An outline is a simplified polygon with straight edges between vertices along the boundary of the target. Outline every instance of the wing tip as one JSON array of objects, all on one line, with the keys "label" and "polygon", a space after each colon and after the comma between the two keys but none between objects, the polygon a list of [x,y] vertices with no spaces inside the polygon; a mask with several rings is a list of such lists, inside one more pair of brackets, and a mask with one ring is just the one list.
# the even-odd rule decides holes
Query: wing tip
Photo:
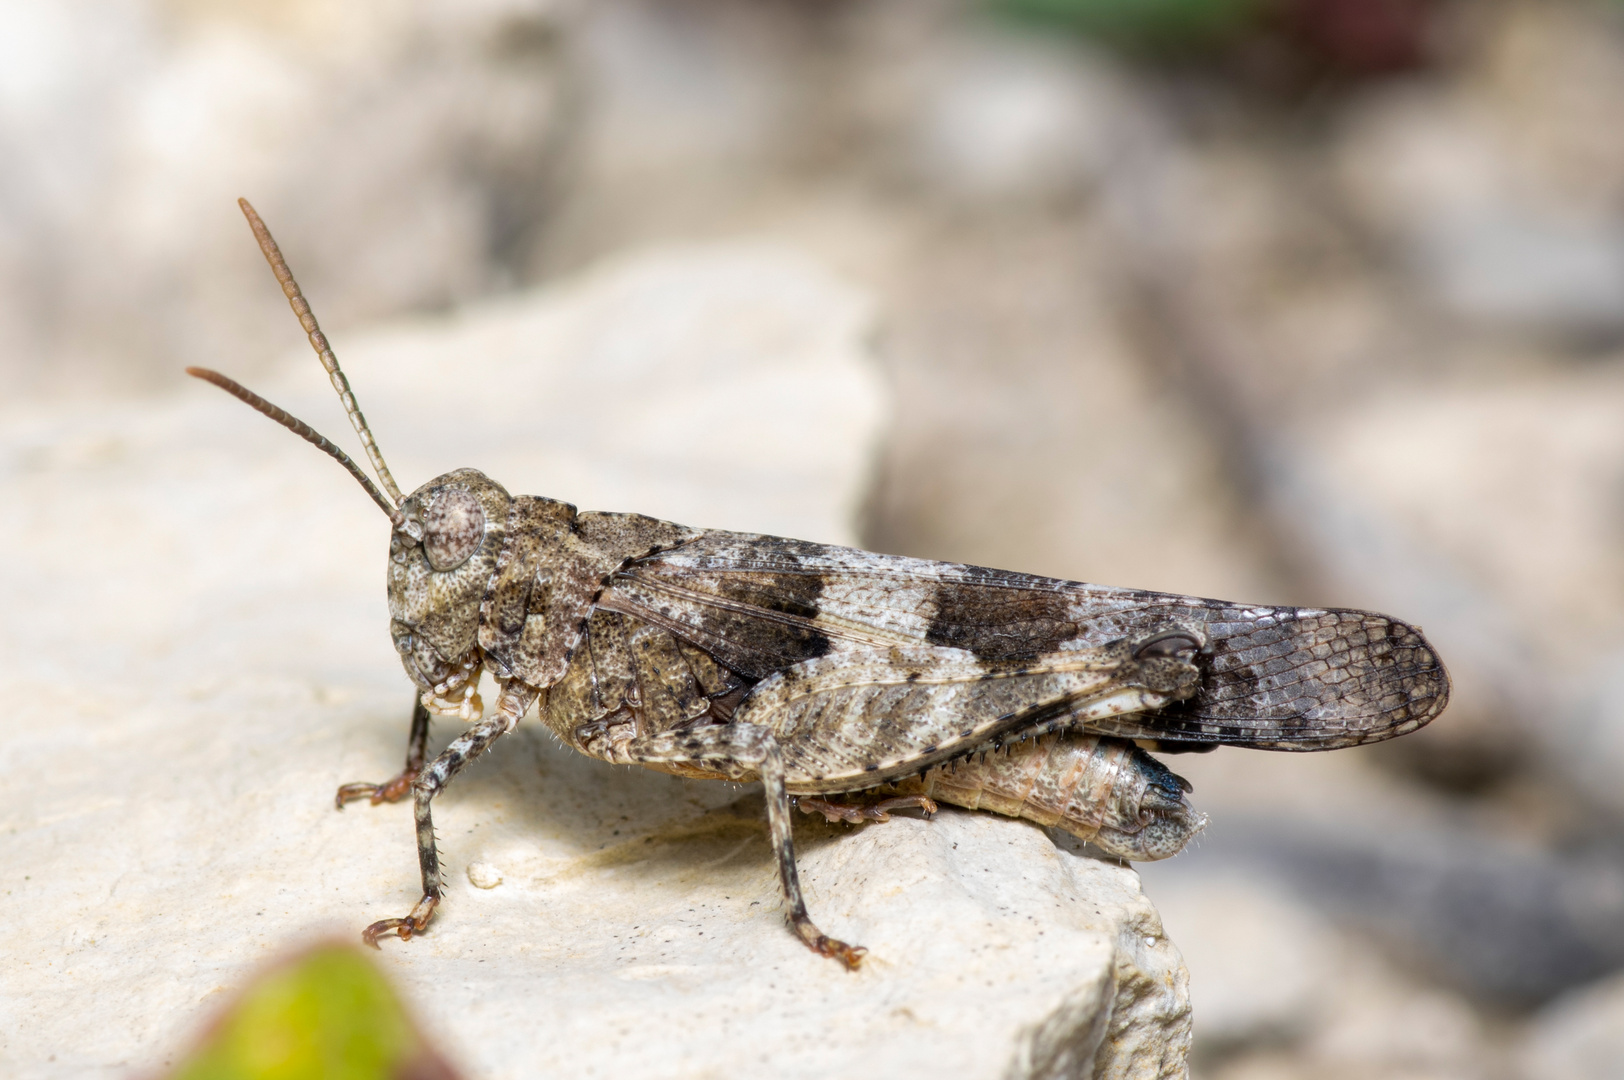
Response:
[{"label": "wing tip", "polygon": [[1256,664],[1248,663],[1213,673],[1214,682],[1191,703],[1192,709],[1178,726],[1188,741],[1224,743],[1252,748],[1288,751],[1315,751],[1346,748],[1396,738],[1424,727],[1444,711],[1450,698],[1453,683],[1441,658],[1418,626],[1380,613],[1347,609],[1314,609],[1315,616],[1356,617],[1367,635],[1359,645],[1360,650],[1384,641],[1387,647],[1366,652],[1358,661],[1352,678],[1332,683],[1306,678],[1301,685],[1311,689],[1284,702],[1276,696],[1282,687],[1259,688],[1266,680]]}]

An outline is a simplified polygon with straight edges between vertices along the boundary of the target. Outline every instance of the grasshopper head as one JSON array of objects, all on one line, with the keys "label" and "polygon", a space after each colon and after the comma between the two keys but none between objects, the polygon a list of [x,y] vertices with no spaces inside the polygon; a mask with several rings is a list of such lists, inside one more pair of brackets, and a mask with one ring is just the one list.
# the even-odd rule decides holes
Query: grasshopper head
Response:
[{"label": "grasshopper head", "polygon": [[189,374],[214,384],[329,454],[347,469],[389,519],[392,527],[388,585],[392,637],[408,674],[417,685],[432,695],[424,704],[460,705],[463,713],[477,712],[477,683],[482,657],[477,642],[481,603],[504,544],[510,497],[502,487],[474,469],[461,469],[436,478],[403,498],[326,338],[268,229],[246,200],[238,200],[263,253],[329,378],[378,478],[376,483],[344,452],[310,426],[224,375],[204,368],[187,368]]},{"label": "grasshopper head", "polygon": [[443,697],[456,690],[470,669],[477,671],[477,636],[481,603],[503,546],[510,498],[505,489],[475,469],[462,469],[440,476],[417,489],[401,502],[391,536],[388,570],[388,593],[392,637],[406,670],[416,684]]}]

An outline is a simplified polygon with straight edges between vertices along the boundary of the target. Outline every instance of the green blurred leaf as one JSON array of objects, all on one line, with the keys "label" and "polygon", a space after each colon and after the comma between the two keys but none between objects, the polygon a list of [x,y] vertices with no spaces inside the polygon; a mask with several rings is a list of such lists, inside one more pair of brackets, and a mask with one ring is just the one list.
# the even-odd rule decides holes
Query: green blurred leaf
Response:
[{"label": "green blurred leaf", "polygon": [[357,948],[337,944],[318,947],[258,977],[206,1034],[192,1056],[172,1074],[172,1080],[425,1080],[454,1077],[452,1071],[424,1042],[384,977]]},{"label": "green blurred leaf", "polygon": [[1128,44],[1155,47],[1181,47],[1207,44],[1230,36],[1252,25],[1265,8],[1268,0],[989,0],[994,11],[1019,19],[1063,26],[1080,32]]}]

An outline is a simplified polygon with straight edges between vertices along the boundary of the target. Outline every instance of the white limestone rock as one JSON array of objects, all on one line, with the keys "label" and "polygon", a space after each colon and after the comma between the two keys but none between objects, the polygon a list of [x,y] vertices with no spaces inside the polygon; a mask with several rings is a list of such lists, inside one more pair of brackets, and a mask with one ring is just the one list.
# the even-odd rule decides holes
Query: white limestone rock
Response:
[{"label": "white limestone rock", "polygon": [[[1158,866],[1147,876],[1149,889],[1200,978],[1194,983],[1193,1006],[1201,1021],[1192,1056],[1199,1075],[1412,1076],[1461,1077],[1492,1075],[1484,1028],[1465,997],[1425,983],[1325,917],[1266,874],[1240,860],[1216,867],[1199,857]],[[1281,1073],[1281,1058],[1292,1061],[1292,1067]]]},{"label": "white limestone rock", "polygon": [[1561,997],[1538,1014],[1523,1042],[1519,1063],[1522,1077],[1528,1080],[1613,1080],[1624,1075],[1624,976],[1616,975]]},{"label": "white limestone rock", "polygon": [[908,159],[903,167],[912,180],[957,198],[987,203],[1056,202],[1087,191],[1120,150],[1120,115],[1134,106],[1105,59],[1081,52],[1074,42],[1061,43],[984,31],[959,33],[902,61],[910,69],[900,76],[888,69],[887,76],[909,86],[896,107]]},{"label": "white limestone rock", "polygon": [[1624,87],[1624,43],[1608,13],[1585,5],[1542,6],[1481,12],[1476,41],[1441,78],[1414,81],[1350,104],[1333,159],[1348,206],[1408,269],[1420,298],[1471,327],[1497,334],[1616,343],[1624,330],[1624,218],[1618,214],[1616,194],[1624,180],[1624,155],[1608,133],[1613,104]]},{"label": "white limestone rock", "polygon": [[[0,1072],[12,1077],[117,1076],[164,1067],[213,1005],[261,963],[325,932],[350,941],[368,921],[404,912],[417,897],[410,813],[404,806],[331,808],[337,783],[391,775],[403,754],[409,691],[389,642],[381,579],[387,524],[332,462],[209,388],[189,386],[165,399],[62,410],[12,408],[0,435],[0,659],[9,701],[0,764],[5,790],[7,934],[0,938]],[[757,794],[599,763],[562,751],[531,721],[468,769],[435,806],[450,894],[427,936],[385,943],[379,959],[449,1055],[473,1076],[730,1074],[1179,1077],[1189,1036],[1186,971],[1131,871],[1069,853],[1029,824],[953,811],[853,830],[800,820],[803,879],[821,925],[872,950],[857,974],[807,952],[784,927]],[[591,508],[643,510],[687,522],[845,541],[886,399],[863,349],[871,320],[865,300],[790,251],[740,246],[653,254],[444,321],[335,342],[395,472],[409,487],[451,467],[475,463],[516,491],[564,496]],[[349,435],[309,354],[257,388],[336,437]]]},{"label": "white limestone rock", "polygon": [[0,352],[0,372],[8,389],[82,390],[85,383],[153,391],[177,362],[214,365],[225,352],[256,373],[277,353],[279,314],[251,303],[264,269],[244,234],[233,200],[247,195],[266,216],[331,327],[462,302],[525,276],[530,244],[556,196],[551,184],[575,89],[559,48],[574,18],[569,0],[429,0],[409,4],[261,3],[61,0],[0,5],[0,101],[8,180],[0,195],[0,335],[13,352]]}]

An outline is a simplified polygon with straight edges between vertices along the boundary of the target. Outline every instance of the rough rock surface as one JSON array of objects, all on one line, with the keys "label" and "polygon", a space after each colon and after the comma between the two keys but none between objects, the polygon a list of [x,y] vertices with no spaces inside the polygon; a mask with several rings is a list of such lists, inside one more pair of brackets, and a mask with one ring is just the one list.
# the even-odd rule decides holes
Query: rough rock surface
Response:
[{"label": "rough rock surface", "polygon": [[1194,985],[1193,1006],[1201,1022],[1193,1058],[1195,1075],[1223,1077],[1492,1077],[1492,1056],[1483,1049],[1487,1032],[1470,1007],[1445,989],[1416,984],[1414,976],[1336,925],[1251,866],[1234,864],[1150,877],[1148,887],[1201,977]]},{"label": "rough rock surface", "polygon": [[[201,385],[144,403],[10,413],[0,443],[0,551],[0,647],[8,696],[3,755],[8,932],[0,942],[0,1071],[9,1076],[108,1076],[161,1067],[208,1011],[256,965],[324,932],[352,940],[365,922],[406,911],[417,893],[409,813],[402,807],[331,809],[336,784],[392,774],[405,744],[408,689],[385,633],[382,518],[330,461]],[[473,765],[436,805],[450,898],[426,937],[386,942],[380,958],[450,1056],[475,1076],[596,1075],[1180,1076],[1189,1038],[1188,975],[1132,871],[1073,853],[1025,823],[952,811],[851,831],[801,819],[802,869],[813,910],[826,929],[872,950],[856,975],[805,951],[783,927],[758,797],[748,790],[611,767],[562,752],[532,722]],[[863,299],[789,252],[734,246],[645,257],[453,319],[336,343],[394,470],[409,485],[457,465],[477,464],[511,488],[694,522],[844,541],[885,400],[863,352],[870,319]],[[257,388],[336,437],[349,435],[308,353]]]}]

